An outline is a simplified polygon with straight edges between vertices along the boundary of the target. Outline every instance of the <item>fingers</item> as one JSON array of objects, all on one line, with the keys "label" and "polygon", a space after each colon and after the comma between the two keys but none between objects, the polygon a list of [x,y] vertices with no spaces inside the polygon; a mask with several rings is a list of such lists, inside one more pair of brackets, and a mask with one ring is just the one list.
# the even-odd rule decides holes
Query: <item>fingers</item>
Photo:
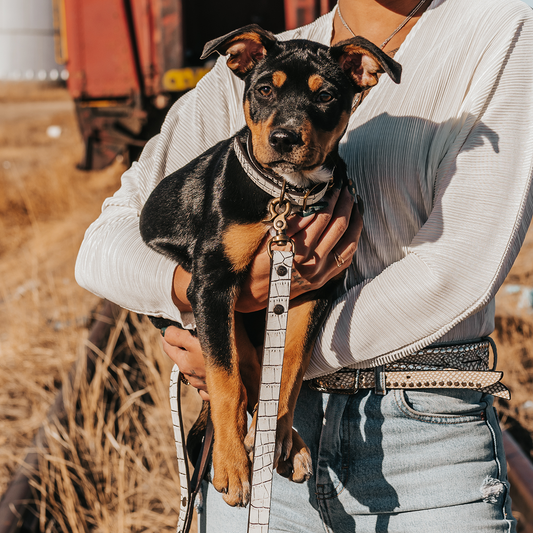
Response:
[{"label": "fingers", "polygon": [[190,330],[185,330],[174,326],[170,326],[162,332],[164,342],[173,346],[192,352],[199,351],[201,354],[201,351],[198,338],[191,334]]},{"label": "fingers", "polygon": [[333,257],[336,263],[336,267],[343,270],[349,267],[354,257],[363,228],[363,219],[358,207],[357,203],[352,212],[350,217],[348,226],[330,253]]},{"label": "fingers", "polygon": [[[295,245],[295,252],[291,292],[291,298],[320,287],[351,264],[363,226],[363,220],[356,204],[354,209],[354,199],[348,188],[333,190],[324,209],[308,217],[294,216],[289,219],[287,234],[293,238]],[[271,236],[267,235],[262,246],[256,254],[248,277],[243,286],[236,307],[238,311],[249,312],[264,308],[268,292],[268,284],[270,269],[270,259],[266,251],[266,244]]]},{"label": "fingers", "polygon": [[287,232],[288,236],[293,236],[300,231],[304,229],[311,224],[314,220],[317,214],[318,213],[312,213],[314,214],[304,217],[297,214],[291,215],[287,220]]},{"label": "fingers", "polygon": [[208,393],[205,391],[201,389],[199,389],[198,392],[200,396],[203,401],[210,401],[210,397]]},{"label": "fingers", "polygon": [[354,198],[350,193],[347,188],[343,188],[335,205],[327,226],[323,231],[318,240],[315,246],[315,251],[321,256],[325,256],[329,254],[337,244],[341,238],[346,237],[346,233],[350,225],[354,203]]},{"label": "fingers", "polygon": [[198,339],[188,331],[172,326],[170,326],[163,331],[164,335],[162,339],[163,349],[172,361],[176,363],[181,372],[192,386],[202,391],[207,392],[205,365],[203,356]]},{"label": "fingers", "polygon": [[174,271],[172,291],[171,295],[174,303],[181,312],[188,312],[193,311],[187,297],[187,290],[191,280],[191,274],[185,271],[179,264]]},{"label": "fingers", "polygon": [[[346,202],[346,188],[341,196],[341,190],[336,189],[328,200],[328,206],[311,217],[298,217],[301,221],[298,225],[303,226],[301,230],[294,234],[293,238],[295,242],[296,252],[295,260],[298,262],[304,261],[314,253],[318,244],[321,240],[324,233],[330,224],[332,218],[351,209],[353,202],[350,204]],[[343,210],[336,206],[339,201],[342,204]],[[307,219],[311,219],[308,223]]]},{"label": "fingers", "polygon": [[[330,254],[341,238],[357,240],[361,231],[353,231],[354,227],[350,225],[354,208],[354,197],[345,186],[343,189],[334,191],[328,202],[328,206],[313,217],[304,217],[299,225],[295,220],[294,226],[298,227],[303,226],[301,230],[293,235],[296,246],[295,262],[300,263],[308,261],[313,257],[318,261]],[[309,223],[306,219],[313,219]]]},{"label": "fingers", "polygon": [[318,288],[342,271],[348,268],[353,259],[361,233],[363,225],[363,221],[357,205],[354,206],[354,198],[346,187],[339,191],[333,195],[327,208],[324,213],[319,213],[311,224],[294,237],[296,244],[295,269],[293,277],[295,288],[294,295]]}]

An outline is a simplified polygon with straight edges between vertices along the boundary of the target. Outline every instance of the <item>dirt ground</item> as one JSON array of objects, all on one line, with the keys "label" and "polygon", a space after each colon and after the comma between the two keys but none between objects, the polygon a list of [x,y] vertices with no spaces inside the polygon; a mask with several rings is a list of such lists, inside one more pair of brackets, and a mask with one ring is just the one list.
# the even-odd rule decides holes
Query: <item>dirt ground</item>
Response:
[{"label": "dirt ground", "polygon": [[[33,84],[0,84],[0,495],[4,491],[30,445],[71,366],[85,348],[88,325],[99,299],[76,286],[74,278],[74,262],[84,231],[98,215],[102,201],[117,189],[124,166],[118,162],[100,172],[83,172],[76,169],[76,163],[81,160],[83,148],[75,119],[73,105],[65,88]],[[499,368],[505,372],[504,382],[512,390],[512,400],[498,403],[503,426],[509,429],[530,456],[533,449],[533,234],[531,230],[513,269],[497,297],[497,328],[494,337],[499,347]],[[83,531],[85,526],[98,531],[133,531],[138,529],[124,521],[125,507],[115,506],[116,500],[128,493],[136,505],[146,505],[155,511],[147,517],[154,526],[143,530],[174,530],[177,509],[169,498],[161,496],[156,504],[147,495],[152,489],[137,485],[119,495],[113,493],[107,511],[70,526],[70,530]],[[146,430],[146,448],[160,451],[161,462],[150,467],[166,479],[161,485],[178,500],[177,493],[169,488],[176,475],[173,459],[173,444],[167,407],[153,400],[160,413],[153,416],[161,423],[161,431]],[[114,448],[118,455],[106,468],[140,468],[146,478],[147,459],[128,444],[114,443],[108,435],[110,454]],[[168,368],[154,351],[153,359],[166,384]],[[158,339],[147,333],[146,345],[157,351]],[[50,531],[59,531],[62,518],[58,517]],[[159,525],[154,519],[158,515],[165,517]],[[65,437],[58,448],[67,447]],[[126,384],[125,395],[133,394]],[[157,475],[149,481],[157,485]],[[147,386],[159,390],[155,383]]]}]

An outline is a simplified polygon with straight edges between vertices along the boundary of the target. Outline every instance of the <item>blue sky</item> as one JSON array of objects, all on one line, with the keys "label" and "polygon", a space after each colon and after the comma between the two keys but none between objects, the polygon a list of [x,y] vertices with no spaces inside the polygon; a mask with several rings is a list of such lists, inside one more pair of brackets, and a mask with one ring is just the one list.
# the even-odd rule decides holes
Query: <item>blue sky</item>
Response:
[{"label": "blue sky", "polygon": [[524,0],[526,4],[527,4],[533,7],[533,0]]}]

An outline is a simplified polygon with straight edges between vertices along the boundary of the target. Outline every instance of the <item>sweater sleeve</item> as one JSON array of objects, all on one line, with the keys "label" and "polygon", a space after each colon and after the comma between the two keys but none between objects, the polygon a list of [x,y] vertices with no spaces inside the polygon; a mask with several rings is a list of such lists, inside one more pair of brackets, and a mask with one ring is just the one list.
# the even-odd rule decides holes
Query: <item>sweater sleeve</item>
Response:
[{"label": "sweater sleeve", "polygon": [[242,109],[242,82],[232,74],[225,65],[225,59],[221,58],[210,73],[203,78],[195,89],[179,99],[169,112],[160,134],[152,139],[145,147],[139,161],[123,174],[120,188],[114,196],[105,200],[101,215],[87,230],[78,255],[75,273],[77,282],[83,287],[99,296],[110,300],[125,308],[138,313],[167,318],[190,326],[193,320],[192,313],[182,317],[172,301],[171,293],[173,274],[176,264],[147,247],[142,240],[139,231],[139,217],[143,206],[150,193],[163,177],[173,172],[218,142],[230,136],[244,125]]},{"label": "sweater sleeve", "polygon": [[514,262],[524,238],[532,215],[531,181],[533,157],[533,63],[531,59],[533,32],[530,17],[515,26],[505,39],[492,39],[472,76],[469,90],[465,97],[462,109],[464,120],[458,135],[452,140],[437,169],[433,207],[428,219],[413,239],[404,256],[375,277],[353,287],[336,301],[316,344],[306,379],[333,372],[344,366],[366,367],[391,361],[416,351],[436,341],[461,322],[491,302]]}]

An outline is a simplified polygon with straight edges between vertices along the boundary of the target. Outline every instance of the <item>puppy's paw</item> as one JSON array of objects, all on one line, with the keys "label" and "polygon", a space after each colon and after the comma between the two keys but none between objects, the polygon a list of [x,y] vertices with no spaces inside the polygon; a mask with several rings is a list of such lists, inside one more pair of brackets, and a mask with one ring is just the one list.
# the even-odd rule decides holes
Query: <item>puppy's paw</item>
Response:
[{"label": "puppy's paw", "polygon": [[249,428],[246,436],[244,440],[244,446],[249,456],[250,461],[253,461],[253,452],[255,440],[256,425],[257,419],[257,411],[255,411]]},{"label": "puppy's paw", "polygon": [[233,448],[229,454],[215,447],[213,453],[213,466],[214,470],[213,485],[217,491],[223,493],[223,498],[225,502],[231,506],[237,506],[244,507],[249,503],[250,497],[250,465],[246,451],[241,445]]},{"label": "puppy's paw", "polygon": [[[310,452],[305,443],[296,430],[284,419],[279,419],[278,423],[274,461],[274,466],[279,474],[297,483],[302,483],[308,480],[312,476],[313,472],[312,461]],[[245,448],[249,455],[250,461],[253,461],[253,455],[257,414],[255,414],[244,442]]]},{"label": "puppy's paw", "polygon": [[302,483],[308,480],[313,474],[312,460],[309,450],[300,436],[294,428],[292,431],[292,447],[287,459],[280,458],[277,467],[277,471],[281,476],[286,477],[292,481],[298,483]]},{"label": "puppy's paw", "polygon": [[291,452],[293,445],[293,434],[298,434],[292,427],[292,423],[288,421],[287,417],[281,417],[278,421],[277,425],[276,438],[274,461],[274,467],[277,468],[280,460],[285,461],[289,461]]}]

